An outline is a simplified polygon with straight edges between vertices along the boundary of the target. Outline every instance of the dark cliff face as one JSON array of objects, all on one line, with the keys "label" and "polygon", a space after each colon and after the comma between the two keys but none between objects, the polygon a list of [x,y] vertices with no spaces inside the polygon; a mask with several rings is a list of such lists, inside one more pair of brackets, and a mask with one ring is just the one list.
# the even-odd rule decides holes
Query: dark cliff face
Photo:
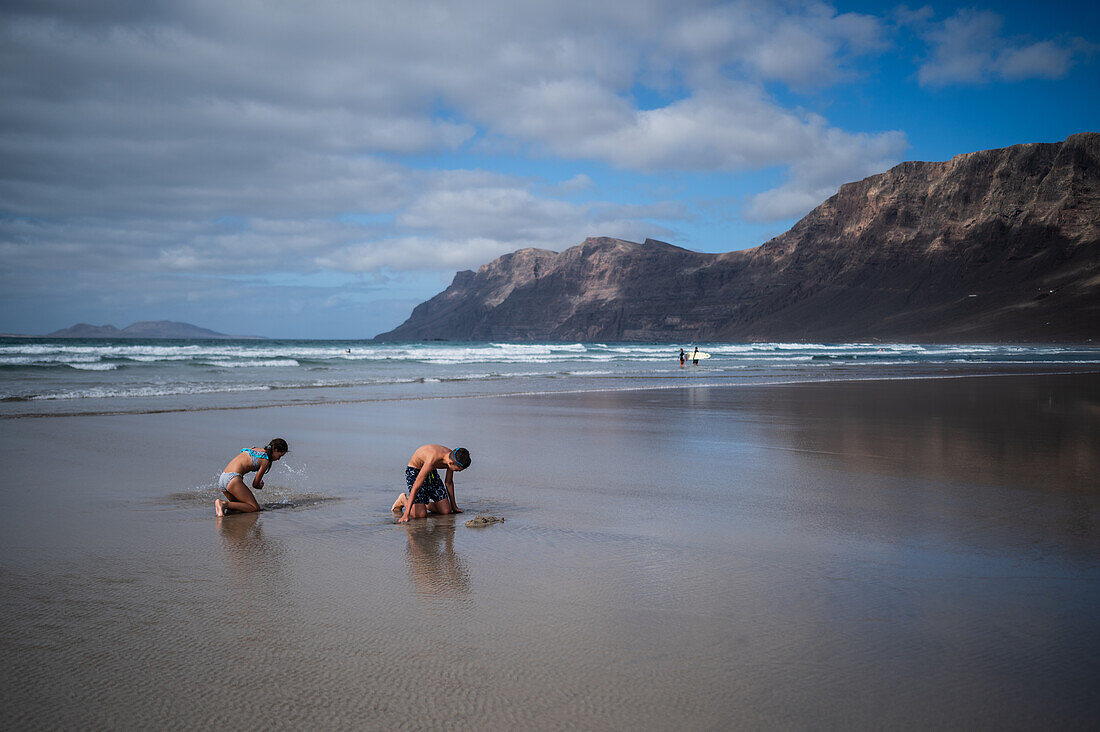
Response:
[{"label": "dark cliff face", "polygon": [[644,244],[595,237],[562,252],[519,250],[471,272],[460,272],[447,290],[416,308],[407,322],[378,339],[529,340],[897,340],[931,342],[1086,341],[1100,335],[1100,133],[1074,135],[1062,143],[1024,145],[963,155],[946,162],[909,162],[859,182],[847,184],[787,232],[754,249],[719,255],[693,252],[649,239]]}]

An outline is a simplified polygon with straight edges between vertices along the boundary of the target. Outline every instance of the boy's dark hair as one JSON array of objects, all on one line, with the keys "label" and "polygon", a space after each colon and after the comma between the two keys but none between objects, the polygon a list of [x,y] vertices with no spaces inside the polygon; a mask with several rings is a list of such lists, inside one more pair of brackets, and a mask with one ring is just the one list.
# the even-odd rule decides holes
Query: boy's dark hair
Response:
[{"label": "boy's dark hair", "polygon": [[273,438],[264,449],[271,456],[275,450],[284,453],[289,453],[288,443],[283,438]]},{"label": "boy's dark hair", "polygon": [[468,468],[472,462],[469,450],[463,447],[459,447],[452,451],[453,458],[463,469]]}]

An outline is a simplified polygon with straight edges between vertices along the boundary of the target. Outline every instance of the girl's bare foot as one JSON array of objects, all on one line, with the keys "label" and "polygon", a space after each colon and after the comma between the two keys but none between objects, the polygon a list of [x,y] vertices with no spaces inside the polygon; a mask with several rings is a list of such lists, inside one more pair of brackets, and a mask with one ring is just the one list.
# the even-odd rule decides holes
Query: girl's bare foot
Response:
[{"label": "girl's bare foot", "polygon": [[217,516],[221,517],[226,515],[226,506],[227,502],[220,499],[216,499],[214,503],[215,503],[215,512]]},{"label": "girl's bare foot", "polygon": [[405,503],[406,497],[406,493],[401,493],[395,501],[391,508],[391,512],[399,512],[403,510]]}]

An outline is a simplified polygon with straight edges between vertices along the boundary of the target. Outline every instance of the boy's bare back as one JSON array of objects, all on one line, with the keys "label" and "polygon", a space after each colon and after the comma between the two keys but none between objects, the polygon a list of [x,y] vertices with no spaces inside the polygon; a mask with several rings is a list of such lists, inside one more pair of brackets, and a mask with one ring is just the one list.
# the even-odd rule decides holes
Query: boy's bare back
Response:
[{"label": "boy's bare back", "polygon": [[409,466],[418,469],[422,469],[426,463],[433,469],[448,468],[446,461],[451,452],[449,448],[441,445],[427,444],[419,447],[413,454],[408,463]]}]

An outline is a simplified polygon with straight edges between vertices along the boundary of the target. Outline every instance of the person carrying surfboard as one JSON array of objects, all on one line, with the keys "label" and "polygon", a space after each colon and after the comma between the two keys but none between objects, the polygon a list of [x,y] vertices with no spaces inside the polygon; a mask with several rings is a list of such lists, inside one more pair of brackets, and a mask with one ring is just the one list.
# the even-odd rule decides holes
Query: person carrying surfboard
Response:
[{"label": "person carrying surfboard", "polygon": [[698,366],[698,350],[699,350],[697,346],[695,346],[693,351],[692,358],[693,365]]},{"label": "person carrying surfboard", "polygon": [[[400,494],[391,507],[392,512],[402,511],[399,523],[407,522],[411,518],[425,518],[429,512],[439,514],[462,513],[455,500],[453,474],[469,467],[471,463],[470,451],[462,447],[451,449],[441,445],[428,444],[420,446],[411,457],[406,468],[405,475],[408,492]],[[437,471],[441,468],[446,468],[446,478],[441,480]]]}]

